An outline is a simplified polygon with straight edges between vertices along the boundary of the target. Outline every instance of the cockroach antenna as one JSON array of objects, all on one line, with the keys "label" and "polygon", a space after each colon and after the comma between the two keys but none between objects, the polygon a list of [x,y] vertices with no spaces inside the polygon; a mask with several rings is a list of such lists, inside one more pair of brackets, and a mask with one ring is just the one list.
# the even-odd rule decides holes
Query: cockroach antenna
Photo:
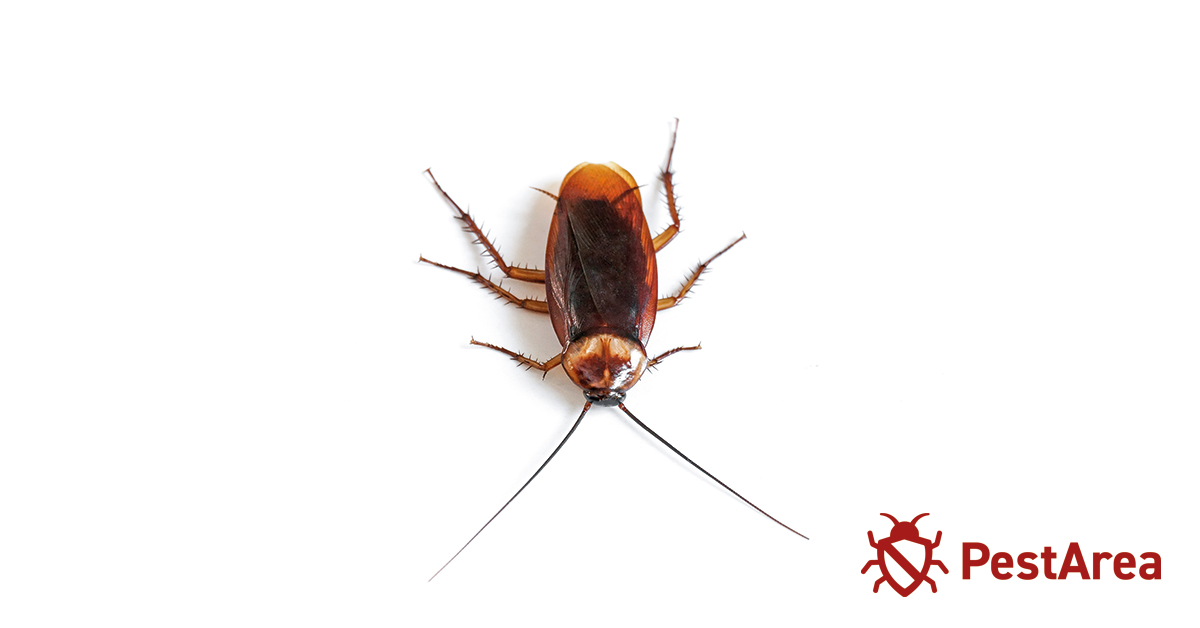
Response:
[{"label": "cockroach antenna", "polygon": [[783,523],[763,510],[696,463],[655,432],[633,414],[622,402],[618,407],[640,427],[681,458],[703,473],[711,479],[747,504],[777,524],[799,536],[808,540],[808,537]]},{"label": "cockroach antenna", "polygon": [[429,580],[430,582],[469,546],[490,523],[498,517],[501,512],[536,478],[562,448],[576,430],[591,407],[591,402],[586,402],[581,413],[566,435],[550,455],[534,473],[502,507],[460,548]]}]

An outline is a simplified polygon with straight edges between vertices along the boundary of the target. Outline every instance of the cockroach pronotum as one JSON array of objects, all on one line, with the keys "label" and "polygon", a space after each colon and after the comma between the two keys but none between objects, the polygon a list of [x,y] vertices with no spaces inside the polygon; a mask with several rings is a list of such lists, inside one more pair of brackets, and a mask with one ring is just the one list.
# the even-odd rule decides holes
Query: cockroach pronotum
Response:
[{"label": "cockroach pronotum", "polygon": [[617,406],[635,423],[677,455],[772,521],[803,538],[809,538],[775,519],[683,454],[630,412],[624,403],[626,395],[648,368],[656,366],[675,352],[700,349],[700,345],[674,348],[650,359],[645,351],[658,311],[679,305],[712,261],[746,238],[745,234],[696,267],[676,295],[657,298],[658,277],[656,256],[680,231],[671,167],[678,125],[674,120],[666,163],[660,174],[672,224],[653,237],[643,212],[640,188],[626,170],[611,161],[604,164],[580,163],[564,177],[557,195],[539,189],[557,202],[549,231],[545,270],[515,267],[506,262],[469,213],[457,205],[427,169],[426,173],[497,267],[508,278],[546,285],[547,300],[519,298],[478,272],[471,272],[419,257],[419,261],[463,274],[517,307],[548,314],[563,351],[543,362],[499,346],[471,339],[471,344],[493,349],[530,368],[542,371],[544,375],[559,365],[582,391],[586,400],[581,413],[564,438],[522,487],[429,580],[437,576],[539,475],[576,430],[592,405]]}]

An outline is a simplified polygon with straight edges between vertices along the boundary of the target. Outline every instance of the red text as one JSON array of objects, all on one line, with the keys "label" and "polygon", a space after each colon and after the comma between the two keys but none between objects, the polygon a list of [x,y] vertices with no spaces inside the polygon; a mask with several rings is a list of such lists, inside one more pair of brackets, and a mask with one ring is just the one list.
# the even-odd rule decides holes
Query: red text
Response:
[{"label": "red text", "polygon": [[1154,552],[1146,552],[1139,555],[1143,562],[1139,568],[1133,554],[1126,552],[1114,554],[1107,552],[1093,552],[1089,564],[1077,542],[1070,543],[1059,569],[1055,571],[1054,560],[1058,555],[1048,545],[1040,553],[1024,552],[1017,554],[1015,564],[1021,571],[1013,574],[1014,558],[1010,553],[998,552],[993,556],[985,543],[969,542],[962,545],[962,566],[963,579],[971,579],[971,569],[990,563],[991,576],[1000,580],[1007,580],[1015,576],[1023,581],[1037,578],[1040,570],[1044,578],[1063,580],[1076,573],[1082,580],[1099,579],[1107,561],[1115,577],[1122,580],[1129,580],[1139,575],[1144,580],[1161,580],[1161,556]]}]

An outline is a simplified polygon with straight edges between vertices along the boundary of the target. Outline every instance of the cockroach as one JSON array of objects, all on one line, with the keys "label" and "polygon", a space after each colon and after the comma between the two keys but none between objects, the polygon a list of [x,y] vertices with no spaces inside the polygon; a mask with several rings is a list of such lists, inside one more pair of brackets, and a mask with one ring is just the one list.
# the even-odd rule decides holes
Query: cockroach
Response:
[{"label": "cockroach", "polygon": [[582,163],[565,175],[557,195],[539,190],[557,201],[547,242],[545,270],[517,267],[507,263],[470,214],[453,201],[428,170],[424,171],[495,265],[507,278],[546,285],[546,300],[519,298],[483,275],[431,261],[420,256],[419,261],[465,275],[508,302],[533,312],[548,313],[555,333],[563,349],[560,354],[542,362],[502,347],[472,339],[470,344],[491,348],[530,368],[547,373],[559,365],[584,394],[586,404],[564,438],[520,489],[429,580],[437,576],[538,476],[571,437],[593,405],[618,407],[636,424],[684,460],[769,519],[801,537],[808,538],[762,510],[678,450],[639,419],[623,404],[627,394],[645,372],[676,352],[701,349],[700,345],[677,347],[651,358],[645,353],[658,311],[678,306],[712,262],[747,237],[743,235],[694,269],[676,295],[657,298],[658,276],[656,254],[680,233],[680,220],[674,192],[672,162],[678,127],[678,119],[674,121],[666,163],[660,174],[672,224],[653,237],[643,212],[640,187],[626,170],[612,161],[604,164]]}]

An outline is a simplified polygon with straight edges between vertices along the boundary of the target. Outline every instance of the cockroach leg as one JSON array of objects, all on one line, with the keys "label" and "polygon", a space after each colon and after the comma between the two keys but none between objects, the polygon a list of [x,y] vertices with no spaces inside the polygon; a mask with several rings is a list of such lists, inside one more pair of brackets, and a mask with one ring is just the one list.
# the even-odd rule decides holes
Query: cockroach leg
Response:
[{"label": "cockroach leg", "polygon": [[489,343],[479,342],[472,338],[470,342],[473,345],[487,347],[505,354],[515,361],[529,368],[537,369],[543,371],[544,375],[554,368],[560,365],[562,358],[561,354],[555,356],[544,362],[538,361],[524,355]]},{"label": "cockroach leg", "polygon": [[672,130],[668,156],[665,167],[660,173],[660,177],[664,185],[664,189],[672,224],[659,234],[653,238],[653,244],[656,252],[665,247],[678,233],[680,229],[680,221],[673,186],[673,173],[671,166],[678,128],[679,119],[675,118],[675,125]]},{"label": "cockroach leg", "polygon": [[545,283],[545,272],[535,268],[521,268],[510,265],[502,257],[497,249],[467,211],[463,210],[444,190],[433,175],[430,169],[426,169],[425,173],[427,174],[443,197],[454,207],[458,214],[456,218],[465,223],[467,230],[473,233],[477,238],[476,242],[483,246],[487,255],[491,257],[498,269],[510,278],[535,283]]},{"label": "cockroach leg", "polygon": [[747,237],[743,232],[742,236],[704,262],[698,265],[691,275],[681,288],[678,294],[674,296],[661,298],[657,302],[657,310],[661,310],[668,309],[677,305],[683,300],[701,275],[713,261],[733,247]]},{"label": "cockroach leg", "polygon": [[462,274],[470,278],[509,302],[519,307],[537,312],[548,313],[548,306],[545,301],[537,299],[524,299],[516,296],[504,289],[498,284],[477,272],[472,272],[439,263],[420,257],[419,261]]},{"label": "cockroach leg", "polygon": [[667,357],[673,354],[681,351],[700,350],[701,348],[700,343],[695,346],[681,347],[674,348],[651,359],[648,364],[648,368],[653,368],[663,361]]}]

